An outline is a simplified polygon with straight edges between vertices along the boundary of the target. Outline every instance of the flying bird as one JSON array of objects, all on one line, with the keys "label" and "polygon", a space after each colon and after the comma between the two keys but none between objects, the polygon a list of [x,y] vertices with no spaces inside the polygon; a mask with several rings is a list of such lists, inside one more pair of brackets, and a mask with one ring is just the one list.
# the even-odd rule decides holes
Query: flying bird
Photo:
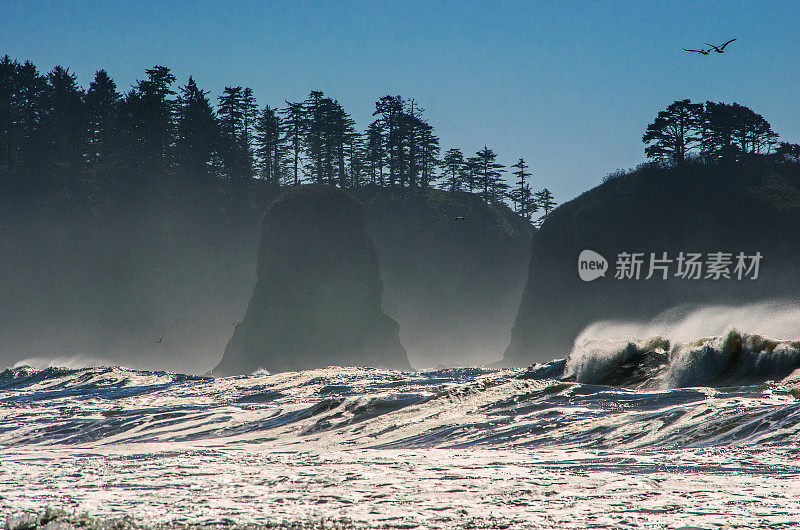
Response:
[{"label": "flying bird", "polygon": [[734,38],[733,38],[722,45],[718,47],[712,44],[706,43],[705,44],[712,47],[716,53],[724,53],[725,46],[738,39]]},{"label": "flying bird", "polygon": [[466,220],[465,217],[461,216],[457,216],[454,220],[455,222],[464,221]]},{"label": "flying bird", "polygon": [[697,50],[683,48],[685,51],[689,52],[693,52],[705,55],[708,55],[711,51],[711,49]]}]

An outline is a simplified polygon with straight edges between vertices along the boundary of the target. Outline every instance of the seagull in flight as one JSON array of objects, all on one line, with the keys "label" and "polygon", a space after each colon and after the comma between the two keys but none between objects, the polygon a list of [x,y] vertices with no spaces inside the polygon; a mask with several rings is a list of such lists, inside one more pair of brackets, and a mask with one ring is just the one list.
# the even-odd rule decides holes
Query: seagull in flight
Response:
[{"label": "seagull in flight", "polygon": [[724,49],[727,45],[736,40],[738,39],[734,38],[733,38],[722,45],[718,47],[712,44],[706,43],[705,44],[712,47],[716,53],[724,53]]},{"label": "seagull in flight", "polygon": [[697,50],[683,48],[685,51],[689,52],[693,52],[705,55],[708,55],[711,51],[711,49]]}]

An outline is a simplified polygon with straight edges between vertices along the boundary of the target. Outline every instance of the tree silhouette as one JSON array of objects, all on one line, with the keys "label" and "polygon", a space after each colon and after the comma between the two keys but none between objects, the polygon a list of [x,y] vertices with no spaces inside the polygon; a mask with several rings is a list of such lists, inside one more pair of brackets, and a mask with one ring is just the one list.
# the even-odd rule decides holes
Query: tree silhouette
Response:
[{"label": "tree silhouette", "polygon": [[445,181],[445,187],[451,191],[460,191],[464,184],[465,176],[465,162],[463,154],[461,150],[457,148],[450,148],[445,154],[443,158],[443,162]]},{"label": "tree silhouette", "polygon": [[404,103],[400,96],[390,96],[386,95],[376,102],[376,106],[373,116],[378,116],[382,127],[385,132],[385,139],[384,143],[388,161],[389,171],[389,186],[394,187],[398,182],[402,188],[405,180],[404,171],[404,148],[405,144],[404,135],[405,128]]},{"label": "tree silhouette", "polygon": [[466,181],[467,188],[469,193],[473,193],[478,187],[478,175],[480,167],[480,157],[474,156],[466,159],[465,163]]},{"label": "tree silhouette", "polygon": [[516,169],[512,173],[516,178],[516,187],[509,194],[515,208],[523,217],[527,217],[526,211],[529,209],[528,204],[531,198],[531,192],[530,187],[527,183],[527,178],[533,174],[526,171],[528,167],[524,160],[521,156],[518,161],[510,167]]},{"label": "tree silhouette", "polygon": [[384,185],[384,178],[385,146],[384,138],[385,134],[383,123],[379,120],[374,120],[368,127],[366,135],[365,158],[369,165],[370,183],[375,184]]},{"label": "tree silhouette", "polygon": [[299,173],[299,166],[305,127],[305,116],[303,102],[293,102],[285,101],[287,106],[279,112],[286,118],[284,118],[283,127],[284,139],[289,143],[292,155],[293,184],[297,186],[300,182]]},{"label": "tree silhouette", "polygon": [[[424,111],[415,100],[387,94],[376,102],[372,121],[362,135],[341,104],[320,91],[312,91],[302,102],[286,102],[286,108],[258,107],[251,88],[227,85],[214,104],[191,76],[185,85],[173,90],[176,79],[168,67],[154,66],[123,96],[106,70],[98,70],[85,93],[67,68],[59,66],[42,76],[31,62],[20,63],[6,55],[0,61],[0,183],[4,192],[33,193],[66,201],[87,200],[93,210],[104,200],[123,200],[142,195],[176,199],[187,192],[206,201],[218,195],[220,213],[232,205],[242,213],[253,208],[249,201],[261,181],[271,185],[298,184],[305,180],[352,189],[367,184],[391,187],[408,205],[423,199],[444,170],[444,186],[452,191],[478,191],[487,203],[498,204],[510,196],[520,214],[529,218],[533,209],[526,166],[515,165],[517,177],[523,179],[510,195],[503,175],[504,167],[488,146],[466,160],[461,149],[449,149],[440,160],[440,141],[433,126],[423,116]],[[745,133],[733,138],[744,149],[759,151],[768,140],[761,122],[753,121]]]},{"label": "tree silhouette", "polygon": [[685,162],[690,151],[699,146],[702,158],[707,162],[721,161],[734,162],[748,156],[770,154],[777,142],[778,135],[773,131],[767,120],[747,107],[735,103],[731,104],[708,102],[701,104],[694,104],[687,100],[673,102],[665,111],[660,111],[654,122],[649,125],[643,137],[644,142],[650,144],[644,149],[647,156],[664,164],[682,166]]},{"label": "tree silhouette", "polygon": [[255,126],[256,136],[256,145],[255,152],[258,158],[259,173],[261,178],[273,184],[280,184],[285,153],[284,139],[281,133],[280,119],[276,110],[267,105],[259,113]]},{"label": "tree silhouette", "polygon": [[800,144],[784,142],[781,142],[775,152],[775,154],[778,160],[800,163]]},{"label": "tree silhouette", "polygon": [[487,202],[497,202],[503,197],[504,193],[508,186],[502,179],[502,174],[505,170],[503,165],[496,162],[496,153],[484,145],[484,148],[476,153],[477,163],[477,176],[480,187],[482,190],[482,197]]},{"label": "tree silhouette", "polygon": [[216,115],[208,97],[208,92],[199,89],[191,75],[185,87],[181,87],[178,102],[178,130],[176,147],[177,155],[181,167],[186,175],[184,180],[198,179],[204,185],[208,185],[211,172],[211,163],[219,133]]},{"label": "tree silhouette", "polygon": [[138,81],[136,87],[126,95],[125,101],[129,130],[138,152],[142,177],[149,179],[166,174],[171,165],[172,147],[174,143],[174,118],[176,101],[171,97],[176,93],[170,88],[176,79],[168,67],[156,66],[146,70],[147,79]]},{"label": "tree silhouette", "polygon": [[42,122],[42,130],[45,147],[41,154],[45,158],[47,178],[50,185],[64,193],[78,193],[86,139],[86,121],[83,90],[78,86],[76,78],[69,70],[57,65],[47,75],[46,107]]},{"label": "tree silhouette", "polygon": [[698,129],[703,117],[703,104],[693,104],[687,99],[675,102],[668,106],[666,110],[659,112],[654,122],[649,125],[643,137],[643,142],[649,144],[645,149],[645,154],[650,158],[671,163],[681,167],[685,162],[688,152],[701,144]]},{"label": "tree silhouette", "polygon": [[439,139],[434,133],[431,125],[424,121],[420,120],[417,127],[418,138],[420,175],[419,179],[421,195],[425,193],[434,179],[436,169],[440,164],[438,157],[440,152]]},{"label": "tree silhouette", "polygon": [[536,192],[535,197],[538,207],[544,210],[544,214],[540,220],[540,222],[545,220],[549,215],[549,214],[556,205],[557,204],[554,200],[554,197],[550,191],[545,187],[542,191]]}]

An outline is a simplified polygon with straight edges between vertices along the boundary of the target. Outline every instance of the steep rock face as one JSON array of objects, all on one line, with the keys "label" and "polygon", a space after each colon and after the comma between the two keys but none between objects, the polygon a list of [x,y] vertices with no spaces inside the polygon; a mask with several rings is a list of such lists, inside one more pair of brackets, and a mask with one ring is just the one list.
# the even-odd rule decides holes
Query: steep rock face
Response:
[{"label": "steep rock face", "polygon": [[434,367],[438,365],[483,365],[501,360],[517,312],[527,276],[530,254],[531,225],[504,205],[488,205],[478,196],[462,192],[430,191],[425,202],[408,203],[401,198],[378,190],[361,189],[357,192],[366,209],[366,231],[376,244],[384,288],[384,309],[400,323],[401,341],[406,348],[411,362],[415,367]]},{"label": "steep rock face", "polygon": [[[534,236],[528,281],[503,362],[517,366],[568,355],[575,338],[585,326],[599,320],[645,320],[677,307],[746,303],[768,300],[797,300],[800,275],[800,166],[751,162],[730,167],[691,167],[680,170],[645,169],[612,180],[557,208]],[[673,260],[681,253],[702,253],[704,263],[709,253],[723,252],[735,255],[762,253],[758,279],[705,279],[706,269],[698,280],[675,278],[677,263],[670,264],[668,280],[661,279],[660,270],[648,281],[650,252],[661,258],[664,252]],[[594,250],[609,261],[606,276],[587,283],[578,276],[578,258],[582,250]],[[621,252],[645,254],[640,279],[615,279],[616,259]]]},{"label": "steep rock face", "polygon": [[239,323],[214,374],[223,375],[249,373],[261,367],[272,372],[306,369],[331,365],[357,365],[380,366],[400,369],[409,367],[406,352],[400,343],[397,323],[381,311],[382,288],[374,245],[364,231],[363,208],[348,192],[326,187],[302,186],[284,194],[271,204],[264,218],[257,268],[257,281],[243,321]]}]

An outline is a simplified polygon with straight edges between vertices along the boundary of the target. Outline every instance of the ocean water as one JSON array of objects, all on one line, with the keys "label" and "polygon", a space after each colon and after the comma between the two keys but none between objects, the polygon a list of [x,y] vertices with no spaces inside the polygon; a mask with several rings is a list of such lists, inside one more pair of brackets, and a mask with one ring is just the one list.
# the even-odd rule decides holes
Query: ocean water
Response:
[{"label": "ocean water", "polygon": [[53,518],[52,526],[260,525],[278,527],[483,528],[550,527],[563,528],[795,528],[800,519],[800,345],[733,333],[673,346],[662,339],[586,344],[566,359],[524,369],[467,368],[406,372],[378,369],[332,367],[301,372],[217,378],[109,367],[35,369],[24,365],[0,373],[0,522],[12,527]]}]

